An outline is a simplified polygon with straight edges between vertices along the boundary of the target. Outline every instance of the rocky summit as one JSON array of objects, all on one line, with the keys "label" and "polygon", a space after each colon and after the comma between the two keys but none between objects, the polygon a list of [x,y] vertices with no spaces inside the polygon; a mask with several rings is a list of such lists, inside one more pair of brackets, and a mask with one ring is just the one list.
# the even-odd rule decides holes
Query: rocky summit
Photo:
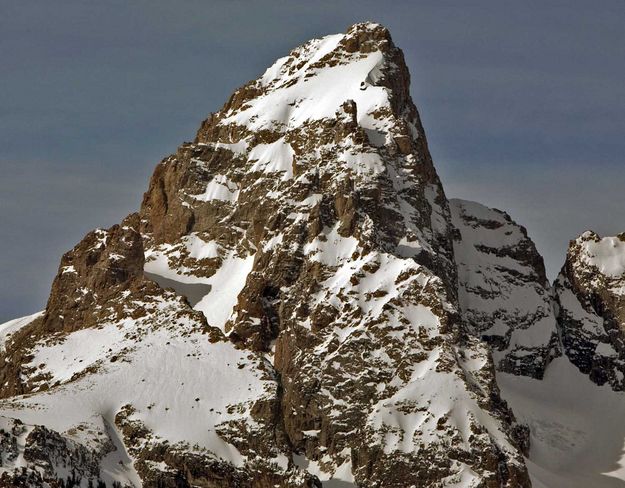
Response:
[{"label": "rocky summit", "polygon": [[[0,487],[117,487],[366,488],[618,486],[596,464],[575,462],[577,453],[595,447],[593,436],[575,435],[575,407],[559,416],[560,422],[542,423],[560,386],[571,380],[619,408],[625,370],[625,237],[603,238],[588,232],[571,243],[565,266],[553,287],[546,278],[543,261],[526,231],[505,213],[471,202],[447,199],[435,169],[417,109],[410,97],[410,76],[402,54],[386,28],[373,22],[353,25],[345,33],[312,40],[279,59],[257,79],[236,90],[223,107],[202,122],[193,142],[186,142],[157,165],[139,210],[111,228],[94,230],[62,258],[45,311],[0,325]],[[567,461],[586,473],[588,484],[576,486]]]}]

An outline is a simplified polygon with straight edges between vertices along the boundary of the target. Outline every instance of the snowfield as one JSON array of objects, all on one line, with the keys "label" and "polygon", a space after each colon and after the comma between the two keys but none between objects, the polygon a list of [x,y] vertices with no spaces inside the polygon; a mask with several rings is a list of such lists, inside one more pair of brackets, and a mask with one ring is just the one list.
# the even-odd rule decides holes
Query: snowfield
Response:
[{"label": "snowfield", "polygon": [[[118,323],[105,324],[97,329],[80,330],[68,335],[61,343],[37,347],[32,363],[39,366],[39,371],[50,372],[52,382],[60,385],[53,390],[0,401],[0,416],[17,418],[29,425],[43,425],[91,448],[109,450],[108,443],[112,441],[117,448],[105,459],[102,475],[104,480],[137,483],[138,478],[115,430],[114,416],[128,403],[134,407],[133,419],[141,421],[158,438],[174,444],[181,443],[196,451],[207,451],[236,465],[243,464],[243,458],[233,446],[225,442],[215,431],[216,425],[238,418],[250,419],[245,406],[267,394],[274,395],[275,383],[269,378],[263,378],[253,359],[251,363],[247,352],[237,350],[228,342],[209,343],[194,323],[172,320],[167,327],[153,329],[150,324],[129,319]],[[97,366],[97,372],[69,382],[75,375]],[[171,304],[163,303],[161,307],[164,314]],[[32,317],[25,317],[19,324],[26,325]],[[15,328],[16,320],[7,325]]]},{"label": "snowfield", "polygon": [[548,366],[545,379],[539,380],[502,373],[498,373],[498,380],[503,396],[510,404],[519,421],[528,425],[531,431],[531,447],[528,465],[534,488],[614,488],[625,487],[625,393],[613,391],[609,386],[599,386],[592,382],[565,358],[561,357],[555,360]]}]

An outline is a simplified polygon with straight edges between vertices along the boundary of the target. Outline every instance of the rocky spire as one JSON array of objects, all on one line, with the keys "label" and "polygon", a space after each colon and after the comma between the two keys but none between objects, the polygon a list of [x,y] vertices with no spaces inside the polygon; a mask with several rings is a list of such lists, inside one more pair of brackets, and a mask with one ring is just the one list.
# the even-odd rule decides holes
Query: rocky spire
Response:
[{"label": "rocky spire", "polygon": [[[401,52],[392,42],[389,32],[378,24],[367,23],[353,25],[346,33],[310,41],[279,60],[258,79],[237,90],[223,108],[203,122],[194,143],[183,145],[176,154],[167,158],[157,167],[142,205],[143,233],[150,235],[154,244],[173,241],[194,232],[232,242],[260,243],[268,229],[257,225],[232,229],[227,222],[232,219],[253,223],[283,218],[306,202],[303,210],[316,216],[309,224],[321,228],[335,218],[341,220],[341,232],[352,229],[359,234],[365,229],[389,251],[399,248],[424,263],[442,270],[453,279],[454,271],[448,206],[430,156],[417,111],[409,96],[409,75]],[[352,211],[356,197],[359,212]]]},{"label": "rocky spire", "polygon": [[615,390],[625,390],[625,233],[612,237],[601,237],[593,231],[587,231],[570,243],[565,263],[554,285],[558,304],[558,317],[564,350],[572,363],[599,385],[607,383]]},{"label": "rocky spire", "polygon": [[498,371],[537,378],[542,378],[551,360],[561,354],[551,287],[546,277],[543,260],[524,228],[513,221],[508,214],[473,202],[451,199],[452,220],[459,232],[454,248],[459,280],[459,304],[463,318],[473,334],[489,343]]}]

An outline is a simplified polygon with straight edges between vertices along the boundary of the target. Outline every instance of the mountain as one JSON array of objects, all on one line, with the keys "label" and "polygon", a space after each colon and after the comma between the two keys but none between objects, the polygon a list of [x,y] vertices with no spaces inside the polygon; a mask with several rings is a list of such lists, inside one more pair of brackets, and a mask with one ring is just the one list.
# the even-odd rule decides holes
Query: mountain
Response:
[{"label": "mountain", "polygon": [[515,223],[506,213],[472,202],[451,199],[452,220],[461,238],[455,241],[454,252],[458,270],[458,284],[459,302],[463,318],[474,334],[489,343],[493,357],[499,371],[541,379],[550,361],[560,355],[558,332],[551,287],[546,277],[544,264],[533,243],[528,237],[525,228]]},{"label": "mountain", "polygon": [[[96,229],[62,257],[45,311],[0,326],[1,486],[284,487],[558,487],[581,477],[562,468],[570,443],[588,460],[583,464],[586,486],[612,486],[602,467],[623,446],[609,445],[596,460],[600,438],[574,433],[578,414],[553,407],[569,380],[577,381],[577,393],[611,406],[604,420],[612,420],[622,404],[620,285],[625,257],[621,241],[585,235],[573,243],[561,275],[552,288],[545,275],[543,261],[525,230],[504,213],[472,202],[447,199],[435,170],[418,113],[409,93],[410,77],[403,56],[387,29],[373,22],[353,25],[344,33],[310,41],[275,62],[262,76],[237,90],[220,110],[203,121],[195,137],[157,165],[139,210],[109,229]],[[541,418],[557,413],[561,424],[540,425]],[[612,429],[610,439],[618,441],[619,429]]]}]

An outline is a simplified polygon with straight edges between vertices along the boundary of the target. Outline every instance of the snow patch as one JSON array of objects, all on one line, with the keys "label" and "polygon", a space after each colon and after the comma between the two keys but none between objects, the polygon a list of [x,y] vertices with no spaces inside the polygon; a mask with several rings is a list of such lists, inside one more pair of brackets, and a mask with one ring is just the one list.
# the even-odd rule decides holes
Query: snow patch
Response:
[{"label": "snow patch", "polygon": [[42,316],[46,311],[41,311],[34,314],[27,316],[11,320],[0,325],[0,346],[1,350],[4,350],[4,346],[9,336],[15,332],[29,324],[36,319]]},{"label": "snow patch", "polygon": [[339,266],[343,261],[350,260],[359,247],[358,240],[354,237],[343,237],[338,232],[338,224],[331,229],[326,227],[323,231],[322,237],[316,237],[313,242],[304,246],[304,253],[310,256],[312,260],[320,262],[325,265],[330,266]]},{"label": "snow patch", "polygon": [[240,258],[232,255],[224,259],[221,266],[214,275],[202,281],[205,283],[211,285],[211,291],[198,302],[194,308],[202,312],[206,317],[209,324],[220,328],[223,330],[226,323],[230,317],[233,309],[237,302],[238,296],[245,285],[247,277],[253,266],[254,260],[254,254],[244,258]]},{"label": "snow patch", "polygon": [[238,185],[230,180],[226,175],[215,175],[211,181],[207,185],[204,193],[196,195],[191,195],[195,200],[207,202],[210,201],[215,201],[234,202],[238,199],[239,193]]},{"label": "snow patch", "polygon": [[530,452],[527,465],[534,486],[549,488],[559,487],[576,488],[611,488],[622,485],[616,479],[625,479],[625,425],[623,421],[625,414],[625,392],[614,392],[609,386],[599,386],[590,381],[587,375],[582,374],[566,357],[560,357],[550,363],[543,380],[539,380],[502,373],[497,374],[502,396],[511,406],[518,421],[528,425],[531,431]]},{"label": "snow patch", "polygon": [[266,173],[283,172],[282,180],[287,180],[293,178],[293,157],[294,153],[291,145],[282,138],[270,144],[258,144],[249,153],[248,159],[255,162],[250,169],[251,172],[262,172]]},{"label": "snow patch", "polygon": [[583,259],[586,263],[595,267],[604,275],[614,278],[621,278],[625,272],[625,242],[617,237],[605,237],[597,241],[584,241],[581,246],[584,250]]}]

